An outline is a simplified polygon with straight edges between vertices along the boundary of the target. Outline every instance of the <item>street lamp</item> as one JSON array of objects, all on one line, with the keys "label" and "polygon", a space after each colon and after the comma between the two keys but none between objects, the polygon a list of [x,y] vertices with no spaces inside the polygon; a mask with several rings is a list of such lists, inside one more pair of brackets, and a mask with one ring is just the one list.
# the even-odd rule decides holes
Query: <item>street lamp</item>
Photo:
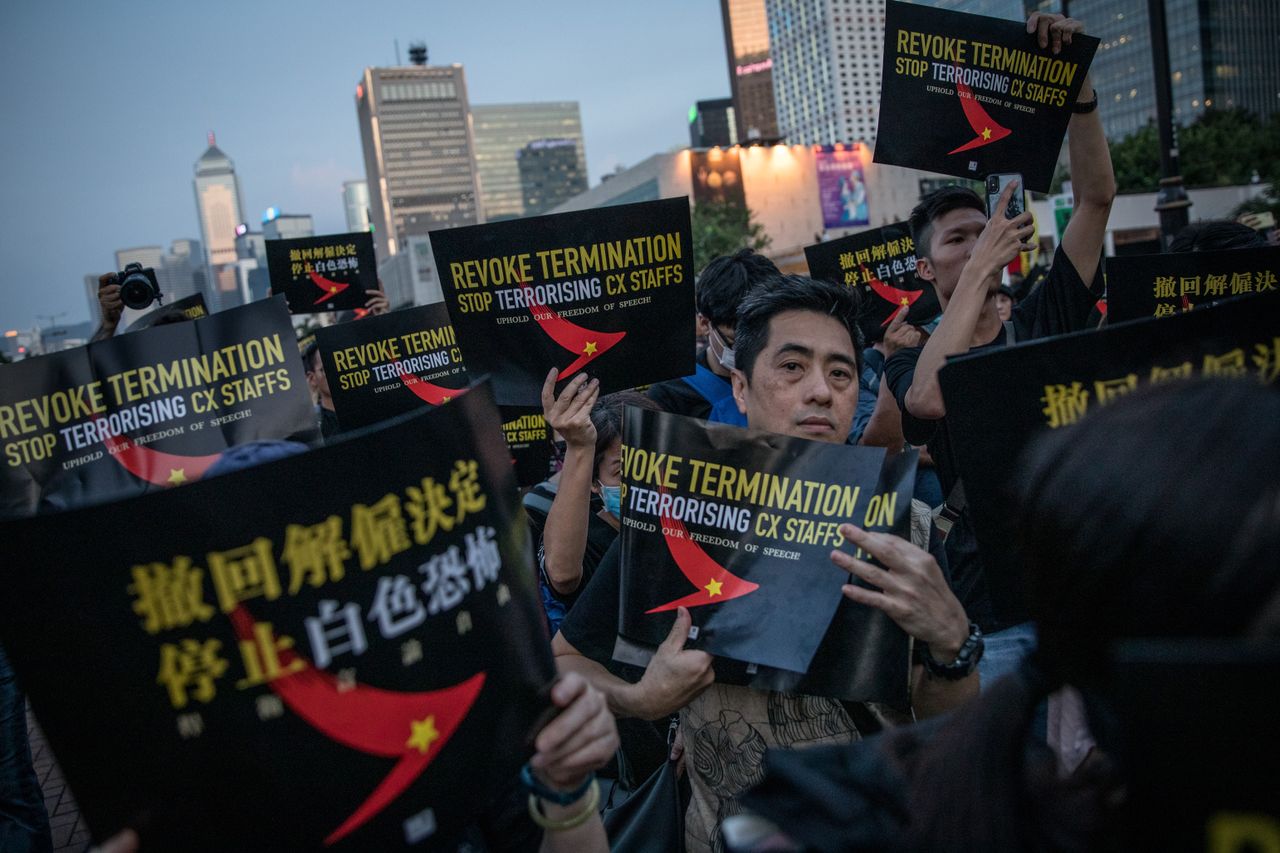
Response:
[{"label": "street lamp", "polygon": [[1166,249],[1172,237],[1188,224],[1191,203],[1183,185],[1179,164],[1179,154],[1176,142],[1172,111],[1171,75],[1169,62],[1164,0],[1148,0],[1154,71],[1154,80],[1160,151],[1161,175],[1155,208],[1160,220],[1162,248]]}]

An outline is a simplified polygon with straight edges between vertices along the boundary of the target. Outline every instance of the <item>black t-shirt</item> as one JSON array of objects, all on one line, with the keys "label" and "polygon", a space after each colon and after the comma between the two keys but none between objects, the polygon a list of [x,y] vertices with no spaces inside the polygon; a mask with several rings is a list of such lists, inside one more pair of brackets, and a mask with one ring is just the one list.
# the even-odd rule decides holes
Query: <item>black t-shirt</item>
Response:
[{"label": "black t-shirt", "polygon": [[[1011,320],[1017,343],[1083,329],[1103,287],[1100,263],[1087,285],[1059,246],[1047,276],[1026,298],[1014,307]],[[954,591],[971,618],[989,633],[1024,620],[1022,613],[995,613],[986,586],[970,515],[967,510],[962,512],[946,541],[946,552]],[[945,418],[936,420],[917,418],[906,409],[905,397],[914,380],[915,369],[923,347],[898,350],[885,365],[884,376],[901,410],[905,440],[914,445],[927,445],[936,467],[945,497],[950,495],[958,477]],[[968,351],[972,353],[1007,346],[1006,331],[1003,325],[993,341]]]},{"label": "black t-shirt", "polygon": [[337,435],[342,432],[336,413],[332,410],[321,406],[317,406],[317,411],[318,425],[323,439],[326,440]]},{"label": "black t-shirt", "polygon": [[[659,405],[665,412],[693,417],[705,420],[709,419],[712,407],[711,403],[683,379],[673,379],[651,385],[646,393],[648,397]],[[697,363],[706,369],[710,368],[704,351],[697,356]]]}]

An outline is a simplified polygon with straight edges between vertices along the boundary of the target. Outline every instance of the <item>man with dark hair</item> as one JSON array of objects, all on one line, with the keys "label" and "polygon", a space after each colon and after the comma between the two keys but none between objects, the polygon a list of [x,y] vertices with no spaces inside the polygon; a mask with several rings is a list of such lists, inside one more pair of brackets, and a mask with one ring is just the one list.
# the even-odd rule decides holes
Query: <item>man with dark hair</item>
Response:
[{"label": "man with dark hair", "polygon": [[323,440],[327,440],[341,432],[334,407],[331,393],[317,343],[313,340],[303,351],[302,357],[308,385],[317,403],[316,408],[317,419]]},{"label": "man with dark hair", "polygon": [[[686,838],[690,851],[720,849],[718,822],[737,811],[736,796],[762,777],[762,752],[767,748],[850,742],[892,721],[880,710],[863,705],[846,706],[833,699],[714,684],[709,654],[683,648],[692,617],[681,607],[670,635],[654,654],[638,683],[628,683],[608,671],[615,646],[621,586],[620,548],[614,544],[552,641],[560,669],[579,672],[601,690],[617,716],[655,719],[680,709],[683,745],[696,759],[688,763],[693,798],[686,817]],[[751,292],[738,310],[733,396],[752,428],[813,440],[844,443],[858,402],[859,355],[856,294],[844,286],[797,276],[777,276]],[[978,645],[964,611],[932,556],[906,541],[887,536],[903,559],[891,582],[877,578],[881,593],[850,585],[844,594],[855,602],[879,608],[916,640],[917,660],[912,683],[913,710],[922,717],[949,710],[977,693],[977,673],[960,661],[962,647]],[[832,562],[851,573],[879,571],[841,552],[832,552]],[[840,532],[859,546],[875,535],[844,524]],[[744,676],[744,668],[722,660],[716,670]],[[948,681],[932,673],[941,667],[961,678]],[[933,667],[927,671],[923,655],[932,656]]]},{"label": "man with dark hair", "polygon": [[[1009,627],[1009,632],[988,640],[983,672],[984,685],[1015,664],[1034,642],[1034,634],[1017,613],[994,613],[949,444],[938,372],[950,355],[1084,329],[1093,306],[1102,293],[1101,262],[1107,221],[1116,186],[1108,147],[1096,109],[1098,95],[1087,75],[1069,125],[1069,149],[1075,209],[1045,280],[1014,307],[1009,321],[1000,320],[996,303],[1003,270],[1036,234],[1029,211],[1009,220],[1004,214],[1012,194],[1024,190],[1012,182],[1005,188],[989,221],[982,199],[968,189],[947,186],[924,197],[910,217],[920,277],[933,283],[944,311],[940,324],[923,346],[901,350],[886,363],[885,378],[901,410],[904,436],[913,445],[928,445],[948,500],[939,527],[952,525],[945,545],[953,587],[971,617],[989,634]],[[1040,46],[1068,44],[1084,27],[1072,18],[1036,12],[1027,21],[1028,32],[1037,34]]]},{"label": "man with dark hair", "polygon": [[1187,225],[1178,232],[1169,243],[1168,248],[1169,253],[1178,253],[1202,251],[1213,251],[1246,248],[1262,248],[1268,245],[1266,240],[1256,230],[1239,222],[1227,220],[1204,220]]},{"label": "man with dark hair", "polygon": [[769,259],[745,247],[734,254],[717,257],[704,268],[696,284],[697,335],[708,339],[708,347],[698,358],[694,375],[653,385],[647,393],[664,411],[722,423],[745,425],[745,421],[733,402],[729,378],[735,359],[735,342],[734,329],[739,305],[750,290],[762,280],[778,274],[778,269]]}]

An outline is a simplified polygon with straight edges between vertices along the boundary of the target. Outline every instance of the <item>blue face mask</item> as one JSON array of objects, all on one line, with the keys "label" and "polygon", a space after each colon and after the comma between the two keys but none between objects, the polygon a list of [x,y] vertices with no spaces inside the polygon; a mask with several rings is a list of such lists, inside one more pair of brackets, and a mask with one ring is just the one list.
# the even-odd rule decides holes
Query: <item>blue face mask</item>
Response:
[{"label": "blue face mask", "polygon": [[600,484],[600,490],[601,498],[606,511],[612,514],[616,517],[620,517],[621,503],[621,486],[612,486]]}]

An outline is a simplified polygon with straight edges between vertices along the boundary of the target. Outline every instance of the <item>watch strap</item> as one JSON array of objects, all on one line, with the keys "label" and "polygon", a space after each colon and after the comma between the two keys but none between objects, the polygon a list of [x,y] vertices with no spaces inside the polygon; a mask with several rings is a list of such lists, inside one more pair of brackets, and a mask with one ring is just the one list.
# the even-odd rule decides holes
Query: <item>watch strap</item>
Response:
[{"label": "watch strap", "polygon": [[971,620],[969,636],[961,647],[955,659],[948,663],[940,663],[935,660],[927,646],[923,651],[923,663],[927,671],[934,677],[952,681],[963,679],[971,674],[976,668],[982,656],[985,645],[981,628]]},{"label": "watch strap", "polygon": [[542,782],[532,771],[527,762],[521,769],[520,774],[521,783],[536,797],[560,806],[566,806],[575,802],[587,793],[595,779],[594,773],[589,774],[583,783],[576,789],[569,791],[563,791],[552,788]]}]

